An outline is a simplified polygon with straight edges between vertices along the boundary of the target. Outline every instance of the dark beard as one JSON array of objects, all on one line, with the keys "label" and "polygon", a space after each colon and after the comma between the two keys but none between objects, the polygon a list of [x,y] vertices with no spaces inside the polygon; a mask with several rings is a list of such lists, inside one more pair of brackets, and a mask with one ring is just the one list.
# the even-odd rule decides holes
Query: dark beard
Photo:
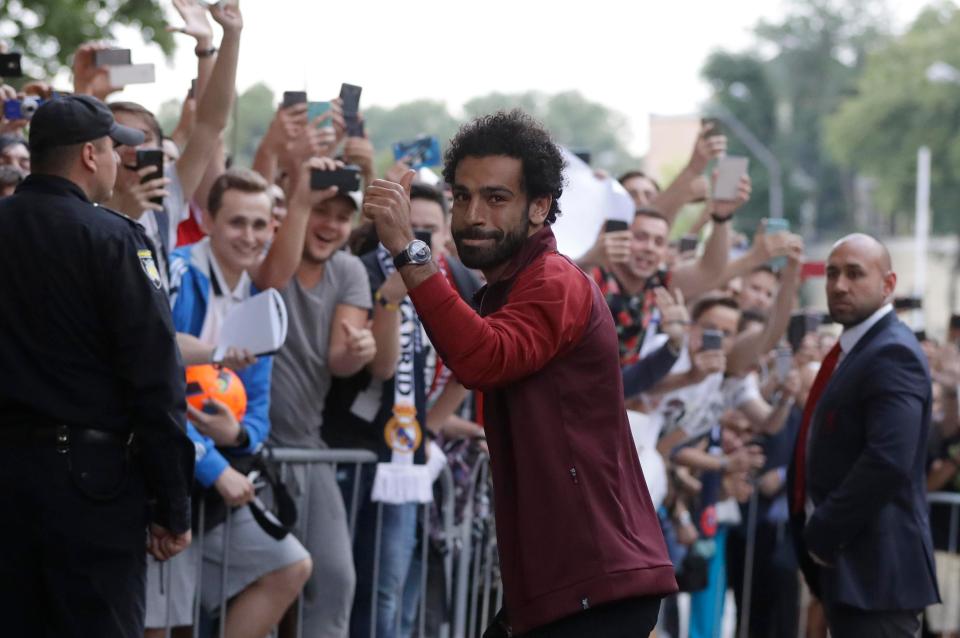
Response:
[{"label": "dark beard", "polygon": [[[516,254],[527,239],[530,223],[528,206],[524,211],[522,221],[518,226],[507,233],[499,230],[482,230],[478,228],[471,227],[454,232],[453,236],[461,262],[469,268],[483,270],[494,268],[507,262]],[[461,241],[471,239],[494,239],[493,247],[487,248],[464,245]]]}]

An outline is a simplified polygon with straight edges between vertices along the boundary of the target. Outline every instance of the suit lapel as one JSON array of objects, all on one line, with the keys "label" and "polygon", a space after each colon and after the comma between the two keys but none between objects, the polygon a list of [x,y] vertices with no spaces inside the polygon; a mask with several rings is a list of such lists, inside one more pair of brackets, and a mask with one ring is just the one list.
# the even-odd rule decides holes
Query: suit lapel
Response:
[{"label": "suit lapel", "polygon": [[875,324],[855,345],[851,352],[844,355],[831,376],[821,396],[813,417],[813,424],[819,432],[824,407],[833,403],[834,395],[840,393],[845,387],[843,374],[855,364],[858,356],[877,335],[898,320],[894,311],[890,311]]}]

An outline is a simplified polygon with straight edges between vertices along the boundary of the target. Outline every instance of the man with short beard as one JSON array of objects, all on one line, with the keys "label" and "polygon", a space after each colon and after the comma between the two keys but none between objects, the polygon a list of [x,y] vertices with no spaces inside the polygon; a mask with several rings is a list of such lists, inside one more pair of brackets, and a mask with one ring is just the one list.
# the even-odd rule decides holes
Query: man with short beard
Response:
[{"label": "man with short beard", "polygon": [[838,241],[827,258],[826,291],[830,316],[845,329],[824,360],[807,399],[794,454],[789,492],[792,518],[801,568],[811,589],[823,603],[832,635],[836,638],[867,636],[908,637],[921,635],[920,611],[939,600],[926,498],[926,453],[932,401],[931,379],[925,355],[911,330],[896,318],[891,302],[897,281],[886,246],[870,236],[855,233]]},{"label": "man with short beard", "polygon": [[551,225],[556,222],[562,190],[563,159],[546,131],[520,110],[483,117],[463,127],[453,140],[445,158],[444,176],[454,193],[452,232],[463,264],[483,271],[488,284],[479,294],[480,314],[475,313],[442,276],[425,242],[415,240],[410,227],[410,171],[399,184],[378,179],[367,189],[363,213],[375,222],[380,240],[392,256],[435,347],[461,383],[484,392],[485,425],[493,472],[498,544],[501,560],[505,605],[485,636],[642,636],[654,628],[662,596],[677,591],[674,573],[634,449],[625,412],[616,331],[598,286],[568,259],[558,253]]}]

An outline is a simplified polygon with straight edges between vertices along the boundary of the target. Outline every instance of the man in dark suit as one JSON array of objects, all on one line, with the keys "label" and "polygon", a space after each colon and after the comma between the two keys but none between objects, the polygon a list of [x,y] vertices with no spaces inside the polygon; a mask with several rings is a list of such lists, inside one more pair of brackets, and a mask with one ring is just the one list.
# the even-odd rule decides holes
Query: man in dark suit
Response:
[{"label": "man in dark suit", "polygon": [[833,638],[920,636],[920,611],[939,600],[934,568],[932,543],[925,496],[925,457],[931,414],[931,381],[925,356],[910,329],[898,320],[889,302],[897,285],[887,248],[870,236],[855,233],[836,242],[827,262],[827,297],[831,317],[845,328],[838,343],[825,359],[806,404],[791,471],[791,505],[801,566],[811,590],[823,601]]}]

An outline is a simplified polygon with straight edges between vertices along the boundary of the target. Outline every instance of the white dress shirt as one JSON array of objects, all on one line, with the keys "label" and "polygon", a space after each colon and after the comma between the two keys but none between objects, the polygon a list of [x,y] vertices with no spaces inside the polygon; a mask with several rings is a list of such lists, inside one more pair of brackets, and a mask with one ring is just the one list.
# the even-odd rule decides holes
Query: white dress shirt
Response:
[{"label": "white dress shirt", "polygon": [[893,311],[893,305],[890,303],[886,303],[869,317],[858,324],[845,328],[839,339],[841,352],[838,363],[848,354],[873,326],[889,313]]}]

